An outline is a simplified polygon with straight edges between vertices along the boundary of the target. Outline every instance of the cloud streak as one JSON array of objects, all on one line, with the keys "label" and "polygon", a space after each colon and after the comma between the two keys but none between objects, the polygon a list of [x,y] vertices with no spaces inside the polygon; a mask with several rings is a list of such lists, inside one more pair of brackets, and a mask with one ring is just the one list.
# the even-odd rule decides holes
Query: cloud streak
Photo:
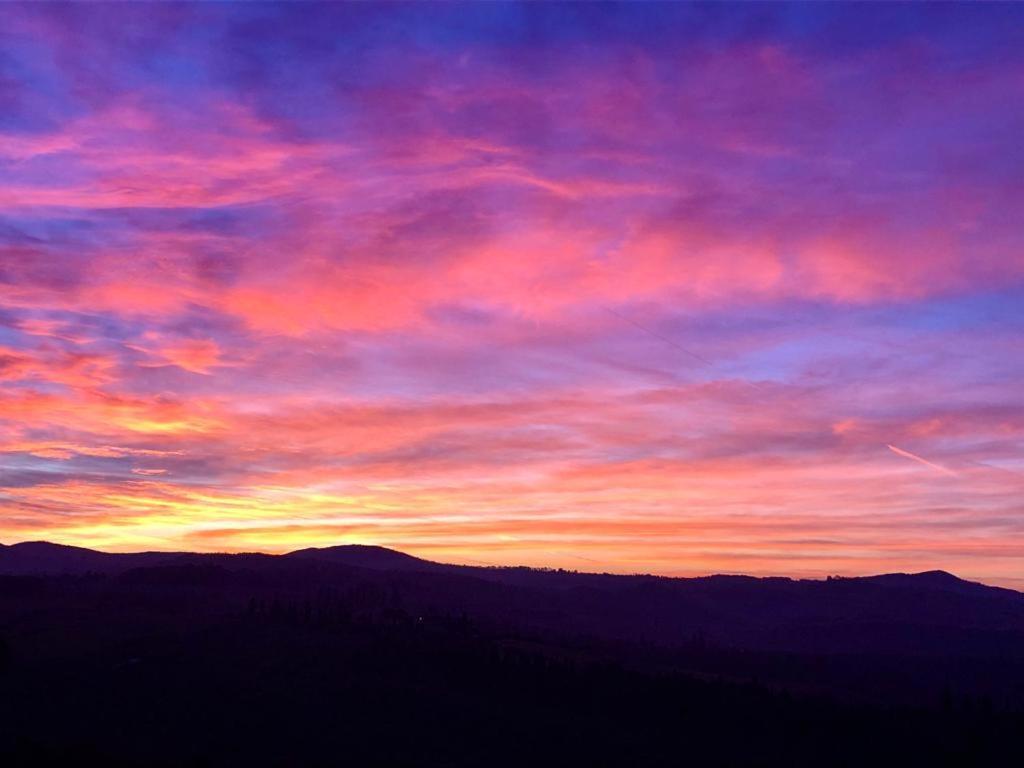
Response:
[{"label": "cloud streak", "polygon": [[887,448],[894,453],[898,455],[911,460],[945,475],[952,477],[956,477],[957,473],[947,468],[927,460],[917,455],[887,443]]}]

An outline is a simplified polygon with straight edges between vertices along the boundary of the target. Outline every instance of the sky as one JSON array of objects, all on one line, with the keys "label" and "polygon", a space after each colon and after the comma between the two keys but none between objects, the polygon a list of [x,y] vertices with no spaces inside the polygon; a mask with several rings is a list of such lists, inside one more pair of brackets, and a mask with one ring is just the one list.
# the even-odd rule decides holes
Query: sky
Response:
[{"label": "sky", "polygon": [[717,572],[814,576],[939,569],[1024,589],[1024,7],[1017,5],[266,4],[4,4],[0,9],[0,542],[42,539],[109,550],[286,551],[312,545],[379,544],[444,561],[687,575]]}]

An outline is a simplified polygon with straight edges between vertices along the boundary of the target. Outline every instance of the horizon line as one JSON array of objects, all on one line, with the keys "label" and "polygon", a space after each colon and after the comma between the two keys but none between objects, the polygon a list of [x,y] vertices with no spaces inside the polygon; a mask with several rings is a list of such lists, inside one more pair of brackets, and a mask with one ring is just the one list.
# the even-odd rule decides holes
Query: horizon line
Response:
[{"label": "horizon line", "polygon": [[[736,572],[710,572],[689,576],[639,571],[631,572],[593,571],[553,566],[535,566],[520,564],[508,564],[449,562],[429,559],[392,547],[379,544],[346,543],[323,546],[309,546],[281,552],[271,552],[255,550],[219,551],[197,551],[176,549],[158,550],[111,551],[43,539],[31,539],[8,544],[0,542],[0,548],[9,548],[29,544],[42,544],[115,556],[119,555],[168,554],[222,556],[235,556],[256,555],[268,557],[286,557],[301,551],[349,548],[379,549],[409,557],[430,564],[470,568],[507,569],[523,569],[541,572],[566,572],[584,575],[657,578],[662,579],[697,579],[719,577],[739,577],[763,580],[774,579],[786,579],[792,581],[826,581],[848,579],[865,579],[886,576],[920,576],[930,574],[944,574],[962,582],[977,584],[991,588],[1008,590],[1024,595],[1024,589],[962,576],[943,568],[936,568],[919,571],[890,571],[873,573],[847,574],[827,574],[820,576],[797,576],[782,574],[760,574]],[[1024,583],[1024,579],[1011,579],[1015,581]]]}]

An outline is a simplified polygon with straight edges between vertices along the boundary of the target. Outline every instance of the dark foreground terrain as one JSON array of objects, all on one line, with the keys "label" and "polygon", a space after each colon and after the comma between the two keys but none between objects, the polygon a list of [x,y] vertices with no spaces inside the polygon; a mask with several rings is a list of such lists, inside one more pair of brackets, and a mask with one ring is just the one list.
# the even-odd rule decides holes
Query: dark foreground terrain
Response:
[{"label": "dark foreground terrain", "polygon": [[963,581],[942,572],[821,581],[732,577],[677,579],[441,565],[374,547],[342,547],[283,555],[107,554],[40,543],[0,547],[0,765],[279,766],[711,766],[1024,765],[1024,594]]}]

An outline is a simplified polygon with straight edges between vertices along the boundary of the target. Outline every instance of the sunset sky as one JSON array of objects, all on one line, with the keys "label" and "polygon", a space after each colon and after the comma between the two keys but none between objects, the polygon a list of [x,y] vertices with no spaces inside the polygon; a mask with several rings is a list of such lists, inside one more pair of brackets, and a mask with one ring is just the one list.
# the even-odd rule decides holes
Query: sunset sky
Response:
[{"label": "sunset sky", "polygon": [[1024,5],[884,5],[135,5],[7,6],[0,7],[0,543],[42,539],[109,550],[285,551],[315,544],[377,543],[438,560],[685,575],[718,572],[811,576],[936,569],[1024,588]]}]

